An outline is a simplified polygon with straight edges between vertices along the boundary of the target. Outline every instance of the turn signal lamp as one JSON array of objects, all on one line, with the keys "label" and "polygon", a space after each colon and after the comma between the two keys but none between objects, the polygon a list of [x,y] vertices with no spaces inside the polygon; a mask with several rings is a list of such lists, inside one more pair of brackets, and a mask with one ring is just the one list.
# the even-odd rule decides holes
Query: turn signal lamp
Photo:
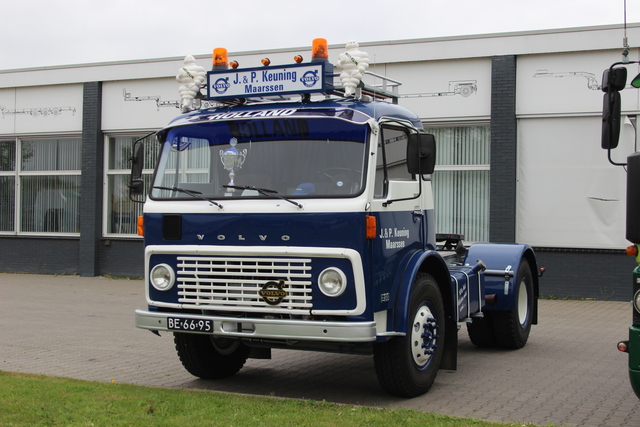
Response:
[{"label": "turn signal lamp", "polygon": [[635,245],[631,246],[628,246],[626,249],[626,254],[630,256],[637,257],[638,255],[638,247]]},{"label": "turn signal lamp", "polygon": [[263,65],[264,66],[269,66],[270,64],[271,63],[269,58],[265,58],[261,60],[261,62]]},{"label": "turn signal lamp", "polygon": [[303,61],[303,57],[301,55],[298,55],[294,56],[294,61],[297,63],[302,63]]},{"label": "turn signal lamp", "polygon": [[317,38],[313,40],[312,47],[312,62],[324,62],[328,61],[328,47],[327,40],[323,38]]},{"label": "turn signal lamp", "polygon": [[369,239],[374,239],[376,236],[377,232],[377,228],[376,217],[372,216],[366,216],[366,224],[365,222],[366,230],[366,238]]},{"label": "turn signal lamp", "polygon": [[216,70],[228,69],[228,54],[227,49],[223,48],[215,48],[213,52],[213,69]]},{"label": "turn signal lamp", "polygon": [[137,234],[140,236],[144,236],[144,217],[142,216],[138,216],[137,219]]}]

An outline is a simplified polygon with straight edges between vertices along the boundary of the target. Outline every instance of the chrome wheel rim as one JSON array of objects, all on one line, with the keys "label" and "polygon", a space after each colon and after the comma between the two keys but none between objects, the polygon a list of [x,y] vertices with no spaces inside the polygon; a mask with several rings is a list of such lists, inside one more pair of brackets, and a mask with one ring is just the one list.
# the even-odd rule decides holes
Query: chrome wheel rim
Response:
[{"label": "chrome wheel rim", "polygon": [[410,337],[411,341],[411,350],[414,363],[421,369],[427,366],[431,360],[437,347],[438,329],[437,320],[428,306],[424,303],[416,311],[412,324]]},{"label": "chrome wheel rim", "polygon": [[518,293],[518,298],[517,302],[519,322],[522,327],[525,327],[529,314],[528,312],[529,308],[529,297],[527,291],[526,283],[524,280],[520,282]]}]

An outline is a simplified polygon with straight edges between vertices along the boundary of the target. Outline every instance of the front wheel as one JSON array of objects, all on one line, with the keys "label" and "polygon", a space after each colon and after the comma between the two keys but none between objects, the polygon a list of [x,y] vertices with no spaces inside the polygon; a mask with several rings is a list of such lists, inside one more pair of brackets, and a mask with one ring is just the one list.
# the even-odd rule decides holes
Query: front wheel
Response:
[{"label": "front wheel", "polygon": [[416,278],[411,293],[408,316],[407,335],[403,337],[396,337],[384,343],[376,344],[374,348],[374,361],[377,377],[384,390],[393,395],[405,397],[415,397],[427,392],[433,384],[438,371],[444,350],[445,328],[445,320],[444,307],[440,290],[434,278],[428,274],[421,273]]},{"label": "front wheel", "polygon": [[174,333],[174,341],[177,352],[182,363],[186,370],[193,375],[205,379],[218,379],[231,376],[238,372],[244,365],[249,355],[250,348],[236,339],[216,338],[207,335],[180,333]]}]

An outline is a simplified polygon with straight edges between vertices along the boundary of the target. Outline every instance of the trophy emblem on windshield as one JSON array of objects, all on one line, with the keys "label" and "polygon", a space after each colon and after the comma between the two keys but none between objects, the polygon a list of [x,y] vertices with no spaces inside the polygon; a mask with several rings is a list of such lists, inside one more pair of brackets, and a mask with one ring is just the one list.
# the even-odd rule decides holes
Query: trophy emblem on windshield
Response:
[{"label": "trophy emblem on windshield", "polygon": [[[220,158],[223,165],[225,169],[229,171],[229,175],[230,181],[228,185],[230,186],[234,186],[235,171],[241,168],[243,164],[246,159],[247,153],[247,149],[239,150],[235,148],[237,144],[237,140],[234,136],[230,141],[231,148],[224,150],[220,150]],[[234,190],[230,188],[231,193]]]}]

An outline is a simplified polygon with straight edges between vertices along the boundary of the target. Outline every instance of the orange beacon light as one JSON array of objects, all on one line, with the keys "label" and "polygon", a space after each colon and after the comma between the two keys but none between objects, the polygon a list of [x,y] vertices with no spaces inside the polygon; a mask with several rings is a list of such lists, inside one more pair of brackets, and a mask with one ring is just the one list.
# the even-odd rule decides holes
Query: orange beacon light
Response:
[{"label": "orange beacon light", "polygon": [[213,65],[212,70],[223,70],[228,69],[228,54],[227,49],[223,48],[215,48],[213,52]]},{"label": "orange beacon light", "polygon": [[317,38],[313,40],[312,49],[312,62],[319,62],[328,61],[328,47],[327,40],[323,38]]}]

